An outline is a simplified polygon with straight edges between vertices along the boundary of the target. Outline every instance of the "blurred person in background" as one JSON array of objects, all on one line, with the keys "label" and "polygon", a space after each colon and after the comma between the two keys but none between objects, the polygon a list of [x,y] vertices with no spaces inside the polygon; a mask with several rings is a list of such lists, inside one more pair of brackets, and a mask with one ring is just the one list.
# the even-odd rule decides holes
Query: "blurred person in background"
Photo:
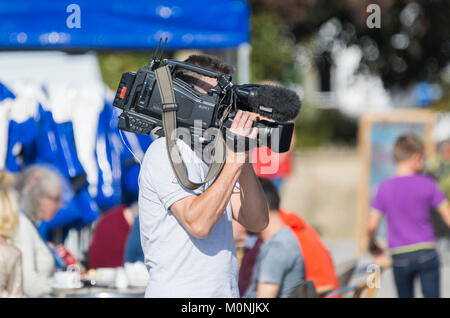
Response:
[{"label": "blurred person in background", "polygon": [[394,146],[393,155],[396,162],[396,175],[381,182],[377,190],[368,219],[367,227],[369,239],[369,250],[375,257],[385,253],[376,242],[376,232],[382,217],[386,217],[388,232],[388,244],[393,261],[393,270],[398,296],[402,298],[414,298],[414,281],[416,277],[420,278],[423,296],[436,298],[440,297],[440,267],[438,254],[436,248],[436,240],[433,230],[430,214],[430,208],[434,207],[439,211],[446,224],[450,226],[450,206],[445,195],[431,177],[421,174],[424,167],[424,146],[416,135],[403,135],[398,138]]},{"label": "blurred person in background", "polygon": [[10,241],[18,227],[19,207],[16,196],[11,187],[12,185],[13,177],[4,171],[0,172],[0,298],[13,297],[23,297],[22,278],[22,267],[21,252]]},{"label": "blurred person in background", "polygon": [[89,266],[94,269],[102,267],[121,267],[123,264],[125,252],[125,247],[128,236],[138,213],[137,203],[130,206],[120,205],[103,213],[94,230],[92,241],[89,247]]},{"label": "blurred person in background", "polygon": [[144,256],[140,238],[140,228],[139,215],[134,216],[134,222],[131,229],[126,242],[124,260],[124,264],[127,263],[144,262]]},{"label": "blurred person in background", "polygon": [[277,190],[275,186],[270,180],[259,178],[261,184],[268,204],[269,212],[269,224],[260,234],[263,244],[261,245],[253,272],[251,283],[246,292],[245,297],[254,298],[288,298],[294,291],[305,279],[305,269],[303,257],[296,238],[291,229],[284,224],[279,214],[280,202],[280,198]]},{"label": "blurred person in background", "polygon": [[[327,248],[314,228],[308,224],[296,213],[283,210],[276,202],[279,201],[279,194],[274,187],[270,186],[270,181],[265,179],[260,179],[269,204],[272,202],[272,208],[278,207],[278,213],[273,215],[275,222],[275,228],[288,228],[294,236],[296,240],[296,249],[300,251],[304,267],[304,280],[312,281],[318,295],[323,296],[332,291],[337,291],[339,288],[339,284],[331,255]],[[246,289],[250,274],[250,278],[264,238],[264,233],[261,233],[260,237],[255,233],[251,233],[246,243],[246,248],[241,268],[239,279],[239,288]],[[293,251],[291,255],[298,255],[297,251]]]},{"label": "blurred person in background", "polygon": [[332,291],[336,291],[340,288],[338,278],[335,269],[333,260],[330,253],[317,232],[314,228],[303,220],[297,213],[285,211],[280,207],[279,212],[282,222],[291,229],[296,237],[300,247],[303,257],[305,269],[306,280],[313,282],[316,292],[319,296],[325,296]]},{"label": "blurred person in background", "polygon": [[25,296],[30,297],[41,297],[46,295],[51,292],[51,277],[55,268],[55,262],[49,247],[38,234],[37,227],[40,222],[51,220],[61,205],[61,178],[58,173],[45,166],[39,165],[32,165],[26,169],[18,176],[18,180],[16,185],[19,196],[19,200],[21,212],[19,215],[19,227],[14,239],[14,243],[20,250],[22,254],[23,288]]}]

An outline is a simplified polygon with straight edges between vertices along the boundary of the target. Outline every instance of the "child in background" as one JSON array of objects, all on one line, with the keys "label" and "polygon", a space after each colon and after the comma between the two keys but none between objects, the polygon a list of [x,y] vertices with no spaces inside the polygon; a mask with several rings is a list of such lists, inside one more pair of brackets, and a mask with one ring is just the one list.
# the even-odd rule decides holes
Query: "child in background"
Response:
[{"label": "child in background", "polygon": [[398,296],[402,298],[414,298],[414,281],[417,275],[420,279],[423,297],[440,297],[440,270],[439,259],[436,249],[436,240],[431,221],[430,210],[433,206],[440,212],[446,224],[450,227],[450,206],[445,195],[439,188],[433,179],[421,173],[424,166],[424,147],[420,140],[414,135],[405,135],[398,138],[394,146],[393,155],[396,162],[396,176],[383,181],[378,188],[368,220],[369,250],[375,257],[384,253],[375,241],[376,231],[382,216],[386,217],[388,233],[388,244],[393,261],[393,270]]}]

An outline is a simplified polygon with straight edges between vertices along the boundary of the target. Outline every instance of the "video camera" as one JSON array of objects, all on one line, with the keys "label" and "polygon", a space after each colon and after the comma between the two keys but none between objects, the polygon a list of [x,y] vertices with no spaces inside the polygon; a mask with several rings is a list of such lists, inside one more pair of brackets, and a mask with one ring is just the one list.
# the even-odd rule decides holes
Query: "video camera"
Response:
[{"label": "video camera", "polygon": [[[220,129],[224,135],[230,127],[237,110],[254,112],[275,121],[261,120],[254,122],[253,126],[258,128],[257,146],[267,145],[274,152],[287,152],[290,147],[294,126],[292,122],[298,114],[301,105],[298,96],[292,91],[278,86],[250,84],[240,85],[233,85],[231,75],[224,74],[195,65],[174,60],[161,60],[162,54],[156,59],[156,52],[149,64],[135,72],[128,72],[123,74],[114,99],[113,105],[123,110],[119,117],[119,129],[140,134],[149,134],[153,131],[157,136],[162,136],[165,132],[159,127],[163,127],[162,115],[164,110],[155,72],[159,67],[168,66],[172,78],[174,95],[176,102],[176,121],[177,127],[184,127],[190,130],[191,136],[191,146],[197,142],[204,145],[208,144],[216,137],[212,134],[202,134],[211,127]],[[217,85],[204,93],[199,92],[183,75],[186,71],[217,79]],[[200,121],[201,130],[195,129],[196,120],[198,125]]]}]

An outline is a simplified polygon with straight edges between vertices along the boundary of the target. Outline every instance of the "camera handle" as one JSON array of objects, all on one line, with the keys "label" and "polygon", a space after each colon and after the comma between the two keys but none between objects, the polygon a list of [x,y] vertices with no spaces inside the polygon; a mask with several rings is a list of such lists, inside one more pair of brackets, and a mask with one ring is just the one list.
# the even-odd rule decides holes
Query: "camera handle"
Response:
[{"label": "camera handle", "polygon": [[220,134],[215,138],[215,152],[204,182],[197,183],[190,181],[186,173],[186,166],[176,143],[176,136],[174,132],[176,129],[176,112],[178,105],[176,102],[171,74],[169,66],[167,64],[156,69],[155,73],[162,102],[162,117],[163,127],[166,138],[166,146],[170,163],[175,174],[179,182],[186,188],[190,190],[194,190],[212,180],[219,174],[223,167],[225,162],[225,145]]},{"label": "camera handle", "polygon": [[[193,72],[209,77],[216,78],[222,77],[224,74],[219,73],[208,69],[206,68],[195,65],[182,62],[175,60],[167,59],[163,61],[163,65],[162,66],[166,65],[173,66],[192,71]],[[229,74],[228,77],[230,77]]]}]

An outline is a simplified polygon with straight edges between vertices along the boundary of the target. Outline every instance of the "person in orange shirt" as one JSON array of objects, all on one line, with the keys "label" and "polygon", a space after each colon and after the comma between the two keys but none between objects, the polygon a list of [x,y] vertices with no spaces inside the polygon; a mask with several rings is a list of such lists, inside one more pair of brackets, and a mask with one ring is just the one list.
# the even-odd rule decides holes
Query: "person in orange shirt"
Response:
[{"label": "person in orange shirt", "polygon": [[313,281],[317,292],[319,295],[323,295],[331,291],[337,291],[339,288],[339,284],[331,255],[318,234],[313,227],[308,224],[297,214],[293,212],[287,212],[280,208],[279,213],[281,219],[285,225],[291,228],[298,241],[304,259],[306,279]]}]

